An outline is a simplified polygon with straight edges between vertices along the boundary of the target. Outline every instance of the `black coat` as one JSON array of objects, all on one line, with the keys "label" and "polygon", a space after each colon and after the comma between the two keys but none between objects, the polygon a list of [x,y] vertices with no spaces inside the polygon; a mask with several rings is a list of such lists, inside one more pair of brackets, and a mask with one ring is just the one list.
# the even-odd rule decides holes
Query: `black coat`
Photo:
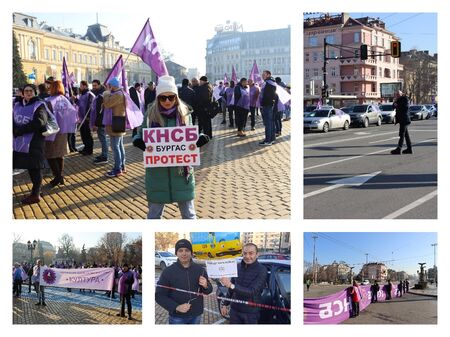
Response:
[{"label": "black coat", "polygon": [[[192,262],[188,268],[184,268],[178,260],[177,262],[166,268],[162,273],[157,284],[195,292],[200,292],[204,294],[210,294],[213,289],[211,284],[208,280],[208,286],[206,290],[198,284],[200,276],[202,276],[208,279],[207,271],[201,266]],[[157,303],[168,311],[169,315],[179,317],[195,317],[201,315],[203,312],[203,296],[197,296],[195,295],[159,287],[157,287],[155,297]],[[176,311],[176,306],[189,302],[191,306],[190,310],[186,313],[180,313]]]},{"label": "black coat", "polygon": [[104,127],[103,122],[103,112],[102,108],[103,100],[103,94],[105,90],[105,89],[102,85],[99,90],[93,91],[95,90],[92,91],[96,97],[96,104],[95,109],[96,115],[95,126],[100,127]]},{"label": "black coat", "polygon": [[149,105],[155,101],[156,97],[156,90],[151,90],[148,88],[146,88],[144,92],[144,98],[145,110],[147,110],[148,106]]},{"label": "black coat", "polygon": [[[251,301],[257,303],[261,303],[261,293],[266,285],[267,273],[267,268],[257,261],[248,265],[242,260],[240,264],[238,264],[238,277],[233,279],[232,282],[236,287],[232,290],[230,288],[230,295],[232,299],[235,299],[247,301]],[[259,311],[259,308],[243,304],[235,303],[231,302],[231,309],[243,313],[255,313]]]},{"label": "black coat", "polygon": [[[20,126],[13,124],[13,137],[22,136],[28,133],[34,133],[30,143],[29,152],[25,153],[13,151],[13,169],[30,169],[45,168],[45,162],[44,150],[45,144],[45,137],[41,135],[45,128],[48,116],[44,105],[37,108],[33,116],[33,120],[27,124]],[[40,100],[38,97],[34,97],[25,105],[31,105]],[[23,104],[23,101],[17,104]]]},{"label": "black coat", "polygon": [[265,85],[262,89],[260,95],[262,95],[262,99],[261,104],[262,107],[267,106],[274,106],[276,98],[276,87],[272,85],[267,83],[268,80],[270,80],[274,82],[273,78],[269,78],[266,82]]},{"label": "black coat", "polygon": [[403,124],[406,125],[411,123],[411,121],[410,116],[408,112],[409,108],[409,102],[407,96],[403,95],[399,97],[398,97],[393,104],[393,106],[396,110],[396,119],[397,123]]},{"label": "black coat", "polygon": [[138,108],[140,108],[140,101],[138,96],[139,94],[135,88],[133,87],[132,86],[129,90],[130,97],[134,103],[135,103]]},{"label": "black coat", "polygon": [[205,84],[199,86],[197,93],[196,100],[197,107],[199,112],[201,113],[208,112],[211,106],[212,98],[212,88],[210,84],[209,83],[205,83]]},{"label": "black coat", "polygon": [[187,104],[192,108],[194,103],[195,95],[195,91],[186,85],[178,89],[178,94],[180,99]]}]

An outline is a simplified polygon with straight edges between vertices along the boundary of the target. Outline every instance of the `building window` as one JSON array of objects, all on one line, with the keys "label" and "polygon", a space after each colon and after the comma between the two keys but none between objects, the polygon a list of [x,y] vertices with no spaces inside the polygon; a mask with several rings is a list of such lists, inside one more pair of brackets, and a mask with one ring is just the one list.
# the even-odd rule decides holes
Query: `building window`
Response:
[{"label": "building window", "polygon": [[329,35],[325,37],[326,41],[326,43],[333,44],[335,43],[335,36],[333,35]]},{"label": "building window", "polygon": [[317,62],[318,60],[318,52],[313,52],[313,62]]},{"label": "building window", "polygon": [[371,88],[371,92],[375,93],[376,91],[376,84],[374,83],[372,83]]},{"label": "building window", "polygon": [[66,63],[67,62],[69,61],[69,55],[67,51],[65,54]]},{"label": "building window", "polygon": [[305,69],[305,78],[308,79],[309,79],[310,75],[310,70],[309,69]]},{"label": "building window", "polygon": [[96,58],[94,55],[93,60],[93,64],[96,65],[97,64],[96,61],[97,63]]},{"label": "building window", "polygon": [[361,39],[361,32],[355,32],[353,38],[353,42],[355,43],[359,43]]},{"label": "building window", "polygon": [[93,60],[92,56],[89,56],[89,64],[92,64],[93,62]]},{"label": "building window", "polygon": [[28,45],[29,60],[30,59],[36,60],[36,45],[33,40],[29,40]]},{"label": "building window", "polygon": [[313,47],[318,46],[318,41],[317,37],[310,37],[309,40],[309,46]]},{"label": "building window", "polygon": [[80,54],[82,53],[78,54],[78,57],[79,63],[82,63],[82,54]]},{"label": "building window", "polygon": [[52,60],[55,61],[56,61],[56,50],[52,50]]},{"label": "building window", "polygon": [[336,77],[336,67],[332,67],[331,70],[331,76]]},{"label": "building window", "polygon": [[44,55],[46,60],[49,60],[49,50],[47,49],[44,50]]},{"label": "building window", "polygon": [[87,64],[87,57],[88,56],[84,55],[83,63],[86,64]]},{"label": "building window", "polygon": [[332,50],[331,50],[329,54],[329,57],[332,58],[336,58],[336,51]]},{"label": "building window", "polygon": [[316,77],[319,75],[318,70],[318,68],[314,68],[313,71],[313,76]]},{"label": "building window", "polygon": [[63,54],[63,52],[61,51],[59,51],[59,61],[62,62]]},{"label": "building window", "polygon": [[76,63],[77,63],[77,54],[75,53],[73,53],[73,62]]}]

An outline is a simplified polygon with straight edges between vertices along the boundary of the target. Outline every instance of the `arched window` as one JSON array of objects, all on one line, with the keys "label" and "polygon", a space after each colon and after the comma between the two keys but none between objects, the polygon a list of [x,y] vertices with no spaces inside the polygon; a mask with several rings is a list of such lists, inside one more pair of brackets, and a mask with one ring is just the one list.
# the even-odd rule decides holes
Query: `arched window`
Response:
[{"label": "arched window", "polygon": [[28,43],[28,49],[29,59],[31,59],[35,60],[36,58],[36,45],[34,41],[30,39]]}]

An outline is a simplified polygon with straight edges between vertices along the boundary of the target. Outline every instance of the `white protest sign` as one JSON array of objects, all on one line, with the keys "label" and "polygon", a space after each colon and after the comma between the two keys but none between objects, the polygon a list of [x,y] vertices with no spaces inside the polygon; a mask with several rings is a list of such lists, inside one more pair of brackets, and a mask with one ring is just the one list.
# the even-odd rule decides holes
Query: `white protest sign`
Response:
[{"label": "white protest sign", "polygon": [[200,166],[200,153],[199,149],[196,145],[198,138],[198,125],[192,126],[181,126],[173,127],[151,128],[143,129],[143,140],[146,145],[146,149],[143,153],[144,163],[144,167],[164,167],[187,166]]},{"label": "white protest sign", "polygon": [[210,278],[233,277],[237,277],[237,264],[236,259],[231,259],[210,260],[206,260],[206,266],[209,279]]}]

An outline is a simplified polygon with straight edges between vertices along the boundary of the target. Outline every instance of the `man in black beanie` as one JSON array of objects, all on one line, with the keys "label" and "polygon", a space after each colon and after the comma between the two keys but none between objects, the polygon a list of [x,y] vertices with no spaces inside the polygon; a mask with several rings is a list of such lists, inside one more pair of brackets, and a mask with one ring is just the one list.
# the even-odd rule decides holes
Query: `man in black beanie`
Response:
[{"label": "man in black beanie", "polygon": [[212,286],[208,279],[208,275],[202,266],[193,262],[192,257],[192,246],[191,242],[185,239],[180,239],[175,246],[175,253],[178,258],[177,262],[164,269],[157,283],[155,298],[158,304],[168,311],[169,315],[169,324],[199,324],[204,307],[203,300],[203,296],[190,293],[181,292],[170,288],[175,288],[208,295],[213,291]]}]

